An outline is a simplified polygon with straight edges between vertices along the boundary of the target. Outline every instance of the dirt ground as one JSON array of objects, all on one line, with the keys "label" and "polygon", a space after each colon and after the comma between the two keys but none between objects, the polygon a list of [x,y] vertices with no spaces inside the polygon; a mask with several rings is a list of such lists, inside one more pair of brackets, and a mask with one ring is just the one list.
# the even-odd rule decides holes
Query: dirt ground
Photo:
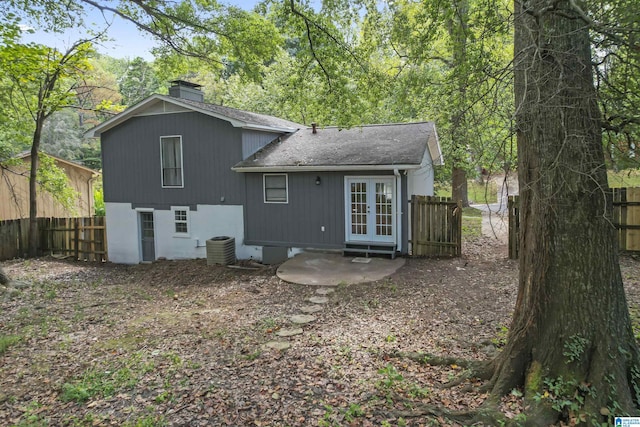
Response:
[{"label": "dirt ground", "polygon": [[[302,327],[304,333],[287,338],[276,337],[277,331],[291,328],[290,319],[318,289],[279,281],[272,267],[251,270],[207,265],[205,260],[167,261],[131,266],[64,261],[51,258],[2,262],[2,266],[15,282],[13,286],[0,288],[0,336],[8,349],[0,357],[0,425],[259,426],[415,426],[452,425],[446,419],[419,413],[423,404],[433,404],[456,410],[472,409],[482,403],[486,395],[468,391],[469,382],[448,389],[441,386],[462,373],[458,365],[435,367],[393,355],[398,352],[423,352],[474,359],[487,359],[500,350],[516,298],[518,263],[507,259],[507,246],[486,236],[465,242],[462,259],[410,259],[396,274],[379,282],[337,287],[312,322]],[[626,256],[620,261],[632,312],[637,314],[640,301],[640,260]],[[517,417],[521,408],[517,393],[504,399],[502,410],[508,417]],[[275,339],[291,343],[286,351],[267,349],[264,344]]]}]

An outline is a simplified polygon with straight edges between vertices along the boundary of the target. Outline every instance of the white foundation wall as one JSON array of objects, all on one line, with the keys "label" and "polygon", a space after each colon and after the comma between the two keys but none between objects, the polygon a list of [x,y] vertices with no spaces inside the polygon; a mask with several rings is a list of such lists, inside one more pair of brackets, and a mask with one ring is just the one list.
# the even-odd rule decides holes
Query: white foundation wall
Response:
[{"label": "white foundation wall", "polygon": [[141,252],[137,212],[131,209],[131,203],[107,203],[105,205],[108,257],[110,262],[133,264],[141,261]]},{"label": "white foundation wall", "polygon": [[[197,205],[197,210],[190,210],[188,226],[189,232],[186,236],[175,234],[174,214],[173,210],[153,210],[155,238],[155,258],[181,259],[206,258],[206,240],[213,237],[222,236],[234,237],[236,246],[236,258],[241,259],[251,259],[262,260],[262,248],[254,246],[244,246],[243,206]],[[142,261],[138,215],[140,211],[151,211],[146,209],[132,209],[130,203],[105,203],[107,223],[107,233],[109,260],[116,263],[138,263]]]}]

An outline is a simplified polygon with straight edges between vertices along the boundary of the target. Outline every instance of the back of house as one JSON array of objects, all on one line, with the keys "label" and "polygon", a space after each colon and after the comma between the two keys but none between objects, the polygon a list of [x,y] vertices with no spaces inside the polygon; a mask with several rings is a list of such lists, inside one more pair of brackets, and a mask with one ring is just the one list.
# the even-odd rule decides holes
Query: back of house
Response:
[{"label": "back of house", "polygon": [[434,124],[429,122],[391,125],[366,126],[350,129],[308,127],[271,116],[205,103],[199,85],[175,80],[168,95],[153,95],[93,129],[90,134],[101,137],[109,258],[112,262],[133,263],[156,260],[206,257],[207,241],[215,237],[232,237],[235,242],[235,254],[238,258],[262,260],[274,253],[287,256],[308,248],[342,250],[351,242],[381,244],[391,252],[406,253],[408,249],[408,200],[411,194],[433,194],[433,166],[441,163],[442,159]]}]

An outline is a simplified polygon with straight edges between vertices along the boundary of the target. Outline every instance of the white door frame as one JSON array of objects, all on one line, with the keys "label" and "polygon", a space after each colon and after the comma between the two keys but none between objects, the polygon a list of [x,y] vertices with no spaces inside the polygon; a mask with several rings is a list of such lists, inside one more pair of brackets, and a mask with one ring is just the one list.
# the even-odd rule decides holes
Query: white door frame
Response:
[{"label": "white door frame", "polygon": [[[141,208],[137,208],[136,212],[138,227],[138,240],[139,256],[140,262],[146,263],[154,261],[157,255],[156,221],[156,217],[155,213],[153,209]],[[154,260],[144,260],[144,248],[143,223],[142,214],[151,214],[153,223],[153,249],[152,247],[153,255]]]},{"label": "white door frame", "polygon": [[[353,242],[364,241],[369,242],[396,243],[398,232],[398,208],[396,200],[398,196],[395,176],[345,176],[344,182],[345,206],[345,242]],[[391,199],[387,206],[377,206],[376,201],[376,187],[378,183],[386,184],[391,194]],[[360,183],[365,185],[359,188],[361,190],[360,207],[352,205],[352,183]],[[352,213],[357,213],[363,222],[356,225],[362,233],[353,232]],[[383,212],[377,211],[376,207],[382,210],[391,208],[390,217]],[[390,234],[380,234],[379,232],[389,231],[387,227],[391,227]],[[384,224],[376,223],[380,220],[384,221]]]}]

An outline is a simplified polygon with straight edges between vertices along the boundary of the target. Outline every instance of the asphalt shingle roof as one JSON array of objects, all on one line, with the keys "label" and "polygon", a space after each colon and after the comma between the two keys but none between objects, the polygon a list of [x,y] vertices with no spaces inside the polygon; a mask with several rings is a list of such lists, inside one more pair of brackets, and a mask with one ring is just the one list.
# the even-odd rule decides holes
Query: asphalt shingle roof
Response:
[{"label": "asphalt shingle roof", "polygon": [[273,142],[247,159],[237,164],[233,169],[281,167],[319,167],[392,165],[420,165],[427,149],[435,164],[440,164],[440,152],[434,122],[420,122],[416,123],[373,125],[369,125],[347,129],[334,127],[318,128],[317,133],[313,133],[311,128],[304,128],[282,138],[280,142]]},{"label": "asphalt shingle roof", "polygon": [[232,119],[248,123],[248,124],[271,127],[275,127],[299,129],[305,126],[303,125],[276,117],[262,114],[245,111],[219,105],[211,104],[182,98],[170,97],[177,101],[194,107],[203,110]]}]

